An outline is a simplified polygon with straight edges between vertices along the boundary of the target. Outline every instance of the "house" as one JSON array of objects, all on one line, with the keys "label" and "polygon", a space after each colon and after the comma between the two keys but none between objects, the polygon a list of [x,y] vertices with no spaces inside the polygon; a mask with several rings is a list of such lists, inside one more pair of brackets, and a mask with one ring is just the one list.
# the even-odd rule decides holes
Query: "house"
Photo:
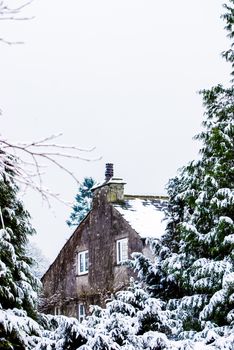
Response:
[{"label": "house", "polygon": [[134,273],[121,263],[131,257],[131,252],[142,252],[150,257],[150,250],[146,242],[147,237],[160,237],[164,231],[165,225],[162,221],[164,215],[162,210],[167,204],[167,198],[160,196],[141,196],[124,194],[124,180],[113,177],[113,164],[106,164],[105,181],[93,188],[93,200],[92,209],[79,225],[61,250],[56,259],[42,278],[43,288],[43,302],[40,310],[46,313],[59,314],[76,317],[81,321],[85,316],[91,304],[105,305],[105,300],[119,290],[127,288],[130,278]]}]

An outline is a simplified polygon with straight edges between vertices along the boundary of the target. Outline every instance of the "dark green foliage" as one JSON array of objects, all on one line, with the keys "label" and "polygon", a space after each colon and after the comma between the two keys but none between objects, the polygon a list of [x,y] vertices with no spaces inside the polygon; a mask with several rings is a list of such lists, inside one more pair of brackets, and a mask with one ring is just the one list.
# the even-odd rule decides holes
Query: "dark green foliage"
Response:
[{"label": "dark green foliage", "polygon": [[[199,161],[194,161],[182,169],[178,177],[168,185],[170,200],[167,214],[169,221],[165,235],[158,253],[162,275],[167,275],[165,288],[170,296],[175,292],[175,297],[180,299],[178,306],[183,314],[184,322],[184,330],[192,329],[197,331],[202,320],[210,321],[214,324],[221,326],[227,325],[227,318],[233,307],[229,302],[229,298],[234,291],[234,286],[225,286],[225,279],[231,279],[234,271],[233,260],[229,258],[233,254],[234,244],[232,237],[234,229],[234,197],[233,193],[234,185],[233,149],[234,141],[234,128],[233,124],[234,108],[234,93],[233,88],[224,89],[220,85],[208,91],[203,91],[203,99],[206,110],[206,119],[203,124],[205,130],[196,137],[203,143],[200,153],[201,157]],[[189,306],[193,296],[193,306],[189,313],[186,309],[186,299]],[[165,255],[163,247],[170,248]],[[206,323],[202,323],[204,328]]]},{"label": "dark green foliage", "polygon": [[34,233],[29,221],[30,216],[24,208],[22,203],[17,197],[18,187],[12,183],[3,178],[0,182],[0,205],[3,222],[0,223],[2,227],[0,241],[0,248],[1,275],[0,279],[1,283],[0,292],[0,303],[3,309],[22,308],[31,316],[35,315],[35,308],[36,300],[33,300],[32,293],[38,289],[38,282],[32,274],[30,270],[31,259],[26,256],[25,247],[28,240],[28,236]]},{"label": "dark green foliage", "polygon": [[0,229],[0,339],[0,343],[3,348],[21,350],[25,349],[25,345],[31,342],[31,335],[39,335],[39,325],[30,318],[37,319],[37,292],[40,286],[40,282],[33,275],[30,268],[32,261],[27,257],[25,247],[28,240],[28,236],[34,233],[29,221],[30,217],[22,203],[18,198],[18,189],[13,180],[12,175],[8,181],[6,176],[2,176],[0,182],[0,206],[1,212]]},{"label": "dark green foliage", "polygon": [[72,208],[72,212],[69,219],[67,222],[68,226],[77,226],[84,218],[87,215],[91,208],[92,202],[92,193],[91,188],[94,186],[95,182],[91,177],[85,177],[84,180],[80,186],[77,194],[75,197],[75,203]]},{"label": "dark green foliage", "polygon": [[[174,312],[182,322],[181,331],[201,331],[209,327],[227,326],[233,322],[234,268],[234,157],[234,86],[226,87],[218,85],[208,90],[201,91],[205,111],[204,116],[203,131],[194,138],[201,142],[200,159],[196,161],[192,161],[186,166],[181,169],[177,177],[169,181],[168,186],[169,203],[166,213],[168,222],[166,232],[161,241],[152,241],[152,247],[156,258],[154,263],[150,263],[147,259],[140,255],[135,255],[132,265],[138,272],[139,276],[152,296],[157,296],[167,303],[167,308]],[[233,64],[233,49],[234,1],[230,0],[230,6],[225,6],[228,11],[223,17],[227,23],[226,28],[232,41],[231,48],[225,58]]]},{"label": "dark green foliage", "polygon": [[9,182],[4,178],[0,182],[0,205],[2,212],[4,222],[4,226],[10,229],[15,233],[15,237],[12,238],[12,242],[16,247],[16,251],[18,254],[18,249],[23,250],[26,243],[28,239],[28,235],[31,235],[35,233],[29,221],[30,217],[29,213],[25,210],[23,205],[21,201],[17,197],[18,189],[16,185],[15,185],[13,181]]},{"label": "dark green foliage", "polygon": [[[233,4],[234,6],[234,0],[228,0],[229,4],[224,4],[224,6],[227,11],[222,17],[225,20],[226,24],[225,28],[228,32],[228,38],[231,39],[231,48],[223,52],[223,56],[226,60],[227,62],[231,63],[232,67],[232,71],[231,74],[233,78],[234,76],[234,46],[233,42],[234,34],[234,9]],[[233,79],[232,77],[232,83],[233,81],[234,77]]]}]

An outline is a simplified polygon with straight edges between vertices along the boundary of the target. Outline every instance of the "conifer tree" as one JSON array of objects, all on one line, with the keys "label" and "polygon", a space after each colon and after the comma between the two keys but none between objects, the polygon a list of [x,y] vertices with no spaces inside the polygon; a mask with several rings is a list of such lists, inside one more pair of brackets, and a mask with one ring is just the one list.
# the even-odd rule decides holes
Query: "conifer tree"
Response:
[{"label": "conifer tree", "polygon": [[1,220],[1,239],[0,243],[2,248],[0,252],[1,268],[2,272],[1,276],[0,297],[1,304],[3,308],[11,308],[15,307],[24,309],[30,315],[34,314],[36,298],[31,297],[37,289],[39,282],[32,274],[30,270],[31,260],[26,254],[26,245],[29,235],[33,235],[34,231],[29,221],[29,215],[22,203],[17,197],[18,188],[13,182],[5,181],[4,176],[0,182],[0,194]]},{"label": "conifer tree", "polygon": [[90,211],[92,203],[92,193],[91,189],[94,185],[95,184],[95,180],[93,178],[89,177],[85,177],[82,183],[79,188],[78,192],[75,197],[75,203],[72,208],[72,212],[70,216],[69,220],[67,220],[68,227],[80,225],[79,224],[88,213]]},{"label": "conifer tree", "polygon": [[[144,349],[144,342],[146,347],[149,345],[146,340],[149,335],[152,336],[154,335],[155,343],[158,342],[161,347],[167,337],[163,334],[167,328],[167,333],[171,333],[176,324],[174,320],[170,318],[171,313],[164,309],[164,304],[160,299],[152,298],[144,289],[142,284],[132,281],[128,290],[118,292],[107,304],[105,310],[95,305],[93,308],[92,316],[87,319],[85,326],[89,329],[93,329],[96,334],[108,335],[109,340],[109,344],[114,344],[119,349]],[[87,343],[91,343],[89,339]]]},{"label": "conifer tree", "polygon": [[31,333],[38,334],[40,327],[34,320],[37,316],[36,305],[37,307],[37,292],[40,286],[40,282],[35,278],[30,269],[31,261],[25,254],[25,248],[28,238],[34,231],[31,226],[29,220],[29,214],[24,208],[22,203],[17,197],[18,188],[13,181],[9,182],[3,175],[0,181],[0,206],[1,222],[0,235],[0,348],[8,349],[12,348],[19,349],[27,348],[28,344],[32,342]]},{"label": "conifer tree", "polygon": [[[167,309],[176,313],[177,319],[182,321],[181,326],[177,330],[177,337],[190,337],[194,339],[205,338],[212,328],[213,339],[208,339],[210,343],[214,342],[220,335],[228,337],[232,335],[234,322],[234,192],[234,89],[232,80],[230,86],[226,87],[218,85],[208,90],[201,91],[205,111],[204,130],[195,138],[201,141],[200,159],[192,162],[181,169],[177,177],[171,180],[168,185],[169,205],[166,213],[168,222],[166,233],[161,241],[151,242],[156,256],[155,263],[152,263],[142,255],[135,255],[135,260],[131,263],[138,271],[139,276],[144,282],[148,291],[155,297],[160,297],[167,305]],[[234,1],[230,0],[229,5],[225,5],[227,12],[223,17],[227,24],[228,36],[232,41],[230,49],[222,54],[231,63],[233,76],[234,58],[233,48],[234,28]],[[230,339],[230,350],[234,343],[234,338]]]}]

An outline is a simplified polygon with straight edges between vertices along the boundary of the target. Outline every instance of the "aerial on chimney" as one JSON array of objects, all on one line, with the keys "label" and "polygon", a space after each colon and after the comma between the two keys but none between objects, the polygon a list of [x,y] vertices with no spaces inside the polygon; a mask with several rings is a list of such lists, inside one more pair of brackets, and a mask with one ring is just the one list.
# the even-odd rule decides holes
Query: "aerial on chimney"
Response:
[{"label": "aerial on chimney", "polygon": [[106,165],[105,176],[105,180],[108,181],[114,176],[114,172],[113,165],[112,163],[107,163]]}]

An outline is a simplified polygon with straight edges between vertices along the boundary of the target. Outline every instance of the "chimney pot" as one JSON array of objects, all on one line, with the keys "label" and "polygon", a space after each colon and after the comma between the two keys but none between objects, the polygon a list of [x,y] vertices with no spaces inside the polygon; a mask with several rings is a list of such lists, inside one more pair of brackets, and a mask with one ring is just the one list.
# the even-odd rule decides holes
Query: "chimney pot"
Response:
[{"label": "chimney pot", "polygon": [[114,176],[114,172],[113,165],[112,163],[106,163],[105,178],[106,181],[108,181]]}]

